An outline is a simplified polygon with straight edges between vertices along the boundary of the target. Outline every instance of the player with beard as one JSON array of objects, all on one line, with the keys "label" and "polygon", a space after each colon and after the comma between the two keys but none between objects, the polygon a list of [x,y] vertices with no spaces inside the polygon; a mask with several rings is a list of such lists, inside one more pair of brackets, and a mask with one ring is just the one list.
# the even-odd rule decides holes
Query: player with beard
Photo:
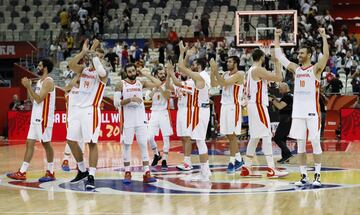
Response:
[{"label": "player with beard", "polygon": [[323,57],[319,59],[315,65],[311,65],[311,47],[307,46],[300,46],[298,53],[298,59],[301,66],[298,65],[289,61],[281,51],[279,39],[282,33],[282,29],[276,29],[275,34],[275,54],[276,56],[284,67],[295,74],[292,118],[292,122],[289,137],[297,139],[298,152],[300,167],[301,178],[295,185],[300,186],[304,186],[308,184],[308,180],[306,163],[306,142],[307,138],[312,144],[315,167],[315,173],[312,185],[316,187],[322,186],[320,180],[321,160],[322,151],[320,141],[321,123],[320,102],[319,104],[320,88],[320,81],[321,75],[327,63],[329,56],[329,49],[327,41],[327,36],[324,28],[319,28],[319,32],[323,43]]},{"label": "player with beard", "polygon": [[236,170],[240,169],[243,164],[237,140],[237,135],[241,135],[241,125],[242,121],[241,114],[241,108],[240,101],[242,100],[244,81],[244,77],[245,75],[243,71],[238,71],[240,60],[237,56],[230,56],[227,60],[227,67],[229,71],[225,72],[224,76],[220,76],[217,66],[216,62],[212,59],[210,62],[212,74],[211,73],[212,83],[212,87],[217,87],[219,84],[222,88],[221,102],[220,123],[220,133],[224,135],[228,138],[229,142],[230,156],[230,160],[227,169],[227,173],[235,173]]},{"label": "player with beard", "polygon": [[[184,155],[184,160],[182,164],[176,166],[179,170],[188,171],[192,169],[191,154],[192,146],[191,141],[192,123],[191,125],[192,117],[192,102],[194,90],[194,84],[193,80],[188,78],[186,75],[182,74],[181,73],[179,81],[175,76],[174,67],[169,61],[166,65],[166,69],[168,74],[168,78],[171,78],[173,84],[170,83],[171,80],[167,81],[168,85],[167,88],[175,92],[176,97],[178,98],[177,106],[178,106],[177,114],[176,129],[177,136],[181,137]],[[184,61],[186,66],[190,55],[189,50],[186,55]],[[191,69],[194,73],[195,67],[191,66]],[[181,59],[183,57],[180,55]]]},{"label": "player with beard", "polygon": [[121,103],[116,107],[121,107],[122,133],[121,143],[123,143],[123,154],[125,173],[123,183],[126,184],[130,184],[132,179],[130,163],[131,159],[131,146],[135,135],[138,144],[140,148],[143,166],[144,175],[143,176],[143,183],[149,183],[157,181],[150,173],[148,152],[147,145],[147,120],[142,93],[144,88],[157,88],[161,86],[161,81],[150,75],[147,69],[142,69],[138,74],[150,79],[146,81],[141,81],[136,79],[137,75],[137,72],[133,64],[127,64],[124,68],[127,78],[119,83],[116,88],[116,92],[121,92],[121,98],[116,98]]},{"label": "player with beard", "polygon": [[49,75],[53,68],[53,63],[48,59],[44,59],[39,62],[37,69],[41,79],[36,84],[35,92],[32,88],[32,81],[25,77],[21,81],[22,85],[26,88],[30,98],[33,102],[30,125],[26,143],[26,149],[23,162],[20,168],[17,172],[7,174],[7,177],[18,180],[26,180],[26,172],[33,155],[36,140],[39,140],[42,144],[45,150],[48,164],[45,175],[39,179],[39,182],[55,181],[54,165],[53,161],[54,157],[53,149],[51,143],[54,119],[55,101],[56,98],[55,93],[55,87],[53,79]]},{"label": "player with beard", "polygon": [[267,178],[275,178],[284,177],[289,174],[284,171],[280,171],[275,168],[272,145],[272,137],[269,114],[267,107],[269,103],[267,85],[268,81],[282,81],[281,65],[275,59],[275,74],[267,70],[262,66],[265,61],[265,53],[259,49],[255,49],[252,54],[253,64],[249,69],[247,75],[247,90],[246,94],[249,96],[248,105],[249,128],[250,138],[247,147],[245,160],[245,164],[242,168],[241,172],[241,176],[248,177],[254,176],[251,169],[252,169],[253,159],[259,140],[262,139],[262,148],[268,167]]},{"label": "player with beard", "polygon": [[[195,139],[198,148],[200,160],[201,167],[200,174],[192,178],[192,180],[199,181],[209,181],[211,176],[211,172],[209,167],[208,156],[208,149],[205,141],[206,137],[207,128],[209,123],[210,117],[209,90],[211,86],[210,85],[210,77],[205,70],[206,66],[206,59],[196,59],[192,62],[195,70],[196,67],[196,73],[186,67],[182,57],[180,57],[178,66],[181,73],[191,78],[194,82],[193,110],[192,119],[192,126],[191,139]],[[182,41],[179,44],[180,52],[180,56],[184,56],[185,48]]]},{"label": "player with beard", "polygon": [[[89,190],[95,189],[95,182],[94,178],[98,161],[98,149],[97,144],[100,131],[101,119],[101,113],[100,106],[103,96],[106,83],[108,78],[107,73],[101,61],[104,56],[103,50],[98,48],[100,42],[95,39],[91,48],[91,50],[89,50],[88,40],[85,41],[81,52],[72,59],[69,64],[69,68],[76,73],[80,73],[79,93],[74,104],[77,108],[77,113],[73,112],[74,118],[69,122],[68,126],[67,141],[77,162],[78,168],[78,174],[70,183],[75,183],[87,177],[87,180],[85,188]],[[86,169],[83,159],[83,153],[78,143],[82,140],[89,145],[89,173]],[[83,59],[85,62],[85,66],[83,63],[79,63]]]},{"label": "player with beard", "polygon": [[170,91],[166,87],[167,74],[163,68],[157,68],[155,72],[154,76],[162,82],[162,84],[160,87],[152,89],[150,96],[152,100],[151,117],[149,122],[148,141],[152,149],[154,154],[154,158],[151,166],[156,166],[158,162],[161,158],[160,153],[157,148],[157,144],[154,137],[159,135],[159,130],[161,130],[163,141],[163,158],[161,166],[162,170],[166,171],[168,167],[167,164],[168,155],[170,147],[170,137],[173,133],[170,116],[170,107],[169,103],[170,95]]}]

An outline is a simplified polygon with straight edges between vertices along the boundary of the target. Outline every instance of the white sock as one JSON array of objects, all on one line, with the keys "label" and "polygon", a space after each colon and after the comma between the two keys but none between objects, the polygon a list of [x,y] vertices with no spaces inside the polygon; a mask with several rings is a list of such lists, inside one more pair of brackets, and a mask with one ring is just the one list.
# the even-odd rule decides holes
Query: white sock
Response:
[{"label": "white sock", "polygon": [[254,159],[247,156],[246,155],[244,161],[245,159],[245,165],[246,167],[250,167],[251,169],[252,165],[252,159]]},{"label": "white sock", "polygon": [[95,176],[96,171],[96,167],[89,167],[89,175],[94,176]]},{"label": "white sock", "polygon": [[21,166],[20,171],[22,173],[26,172],[29,166],[29,163],[27,162],[23,162]]},{"label": "white sock", "polygon": [[125,166],[125,172],[130,172],[131,169],[130,164],[129,166]]},{"label": "white sock", "polygon": [[78,168],[81,172],[85,172],[86,170],[85,166],[84,161],[83,162],[79,162],[77,163],[78,167]]},{"label": "white sock", "polygon": [[301,174],[305,174],[307,177],[307,171],[306,166],[300,166],[300,172]]},{"label": "white sock", "polygon": [[315,163],[315,173],[316,173],[320,174],[321,170],[321,163]]},{"label": "white sock", "polygon": [[184,163],[185,163],[191,166],[192,165],[191,158],[190,156],[185,156],[184,159]]},{"label": "white sock", "polygon": [[168,156],[168,152],[164,152],[163,156],[163,160],[167,160]]},{"label": "white sock", "polygon": [[46,170],[49,170],[52,175],[54,172],[54,163],[52,162],[50,163],[48,163],[48,169]]},{"label": "white sock", "polygon": [[269,168],[275,168],[274,160],[272,155],[265,155],[266,160]]},{"label": "white sock", "polygon": [[235,164],[235,157],[231,156],[230,155],[229,163]]},{"label": "white sock", "polygon": [[242,158],[240,152],[236,153],[235,156],[236,160],[241,162],[242,160]]},{"label": "white sock", "polygon": [[144,173],[147,173],[145,172],[150,171],[150,169],[148,165],[147,166],[143,166]]},{"label": "white sock", "polygon": [[159,155],[159,152],[157,148],[152,148],[153,153],[157,155]]}]

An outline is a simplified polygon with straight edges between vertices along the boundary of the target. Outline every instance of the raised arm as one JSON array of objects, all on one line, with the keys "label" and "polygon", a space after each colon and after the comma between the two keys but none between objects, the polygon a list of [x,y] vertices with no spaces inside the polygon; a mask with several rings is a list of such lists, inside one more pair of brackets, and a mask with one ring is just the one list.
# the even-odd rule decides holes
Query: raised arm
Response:
[{"label": "raised arm", "polygon": [[[170,63],[172,62],[167,62],[165,66],[166,71],[167,73],[166,84],[166,88],[172,91],[174,91],[174,89],[173,84],[177,86],[181,86],[181,82],[179,81],[178,80],[175,76],[174,71],[174,66]],[[172,83],[171,81],[172,79]]]},{"label": "raised arm", "polygon": [[292,62],[290,62],[282,52],[281,48],[280,47],[280,37],[282,33],[282,30],[280,29],[276,29],[275,32],[275,39],[274,43],[275,47],[275,57],[280,61],[281,65],[285,67],[288,70],[292,72],[296,72],[294,71],[300,66]]},{"label": "raised arm", "polygon": [[162,83],[161,82],[161,81],[154,77],[150,74],[148,69],[144,68],[143,68],[140,73],[143,76],[149,79],[150,80],[146,81],[142,82],[142,83],[145,89],[146,88],[155,88],[160,87]]},{"label": "raised arm", "polygon": [[80,73],[83,71],[84,67],[83,65],[78,64],[79,62],[85,55],[89,50],[88,43],[90,41],[86,40],[83,45],[82,50],[82,51],[75,56],[69,63],[69,69],[73,71],[73,72]]},{"label": "raised arm", "polygon": [[323,44],[323,55],[318,61],[315,65],[315,69],[314,69],[316,77],[319,79],[320,79],[322,71],[323,71],[328,61],[329,57],[329,48],[327,40],[327,36],[324,28],[319,28],[319,30],[318,30],[322,38]]},{"label": "raised arm", "polygon": [[244,81],[244,75],[239,73],[236,73],[234,74],[229,78],[225,80],[224,77],[219,74],[217,67],[217,65],[214,59],[212,59],[211,58],[210,63],[212,74],[213,72],[215,76],[218,84],[221,86],[225,87],[226,86],[233,85],[237,83],[243,83]]},{"label": "raised arm", "polygon": [[27,91],[34,101],[39,104],[40,103],[44,100],[48,93],[54,90],[54,84],[52,80],[50,79],[48,79],[44,80],[42,87],[39,94],[36,94],[33,90],[31,86],[31,80],[27,79],[25,76],[21,81],[23,85],[27,90]]},{"label": "raised arm", "polygon": [[[255,80],[259,78],[260,79],[271,81],[279,82],[283,80],[282,74],[281,71],[281,66],[278,60],[276,58],[275,60],[275,73],[273,73],[269,71],[268,72],[265,68],[261,67],[256,68],[252,74]],[[254,77],[255,76],[257,77]]]},{"label": "raised arm", "polygon": [[75,86],[76,86],[78,79],[79,81],[80,73],[77,73],[75,77],[71,80],[69,84],[68,84],[64,87],[64,91],[67,93]]},{"label": "raised arm", "polygon": [[210,61],[210,65],[211,71],[210,75],[211,87],[217,87],[219,84],[216,77],[215,73],[217,72],[218,74],[218,68],[215,60],[212,58]]}]

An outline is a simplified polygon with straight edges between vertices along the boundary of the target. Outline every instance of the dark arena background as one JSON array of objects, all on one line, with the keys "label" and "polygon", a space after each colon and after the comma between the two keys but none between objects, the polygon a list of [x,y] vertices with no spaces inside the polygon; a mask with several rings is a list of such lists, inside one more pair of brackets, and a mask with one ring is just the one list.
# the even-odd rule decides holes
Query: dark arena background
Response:
[{"label": "dark arena background", "polygon": [[[356,0],[181,0],[0,0],[0,214],[360,214],[360,1]],[[150,164],[158,152],[164,160],[151,164],[149,172],[156,181],[151,183],[145,180],[142,149],[136,136],[132,145],[131,168],[126,167],[124,135],[129,135],[124,127],[124,120],[125,96],[119,101],[115,98],[121,82],[125,88],[128,78],[126,66],[133,63],[137,74],[137,83],[149,81],[144,71],[159,81],[161,70],[169,77],[168,67],[173,67],[176,77],[181,79],[183,63],[190,70],[200,58],[205,60],[204,72],[213,80],[214,64],[220,76],[231,70],[229,60],[234,56],[240,59],[234,71],[241,71],[245,78],[240,87],[242,98],[236,104],[240,111],[241,133],[236,134],[236,149],[242,159],[234,161],[241,165],[234,168],[227,136],[221,133],[221,99],[228,86],[209,85],[207,107],[210,111],[206,136],[208,163],[200,161],[198,143],[194,140],[184,144],[177,132],[178,121],[193,117],[177,115],[179,97],[174,87],[168,89],[167,112],[173,133],[170,137],[170,147],[166,145],[161,131],[155,138],[159,152],[148,142],[146,146]],[[328,59],[318,81],[319,127],[321,123],[320,142],[322,151],[321,170],[321,186],[315,186],[317,167],[314,163],[312,142],[307,138],[305,149],[308,155],[305,168],[308,173],[309,183],[297,187],[301,174],[298,141],[286,135],[282,146],[290,150],[288,156],[277,144],[277,131],[291,127],[278,125],[283,119],[282,105],[293,106],[283,99],[282,85],[286,84],[293,95],[297,76],[281,65],[282,81],[268,81],[266,86],[269,99],[267,109],[270,119],[273,157],[276,168],[268,167],[269,157],[264,154],[263,140],[258,143],[250,175],[244,177],[247,147],[250,140],[247,75],[254,62],[252,54],[259,48],[265,55],[263,67],[272,73],[276,70],[274,49],[276,29],[281,29],[280,46],[287,59],[301,66],[300,50],[305,45],[309,46],[308,55],[311,64],[315,65],[324,58]],[[90,47],[98,42],[105,55],[101,62],[108,78],[104,84],[102,101],[97,105],[102,114],[90,119],[99,121],[98,155],[94,189],[88,190],[87,179],[74,183],[70,182],[82,168],[67,147],[68,120],[67,87],[76,77],[76,72],[72,70],[75,59],[88,43]],[[43,59],[50,59],[54,66],[49,76],[54,80],[55,104],[51,143],[54,154],[50,163],[47,145],[37,141],[34,146],[27,142],[33,108],[36,102],[24,83],[24,77],[31,81],[32,92],[38,89],[37,82],[42,83]],[[146,118],[143,123],[150,125],[156,87],[146,89],[144,84],[141,101],[145,105]],[[94,143],[84,145],[83,153],[85,166],[89,166],[89,156]],[[191,180],[203,176],[204,165],[208,165],[211,175],[205,180]],[[327,55],[319,29],[324,29],[329,50]],[[289,173],[284,177],[269,177],[269,171],[275,171]],[[185,144],[190,144],[191,152],[188,158],[184,157]],[[26,164],[24,155],[33,150],[31,161]],[[86,64],[88,55],[84,55],[77,66]],[[182,60],[182,45],[186,50],[185,64]],[[131,182],[126,180],[131,169]],[[46,170],[45,177],[47,181],[40,180]],[[287,116],[291,121],[291,109]],[[129,120],[140,116],[132,115]],[[8,175],[17,174],[15,178]]]}]

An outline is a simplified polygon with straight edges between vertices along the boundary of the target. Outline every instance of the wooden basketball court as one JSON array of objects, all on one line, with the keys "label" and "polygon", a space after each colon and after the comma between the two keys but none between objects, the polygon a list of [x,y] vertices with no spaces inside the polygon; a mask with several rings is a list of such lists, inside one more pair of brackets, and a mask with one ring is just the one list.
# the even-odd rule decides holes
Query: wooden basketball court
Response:
[{"label": "wooden basketball court", "polygon": [[[0,148],[0,214],[306,214],[310,213],[321,214],[360,214],[360,142],[340,143],[335,141],[322,144],[324,149],[322,178],[323,188],[315,189],[309,187],[302,189],[297,188],[292,184],[299,179],[296,156],[288,165],[280,165],[277,167],[286,168],[291,174],[285,179],[269,179],[265,177],[253,179],[239,177],[239,172],[231,175],[226,173],[226,167],[228,160],[226,143],[220,142],[210,145],[210,161],[213,174],[210,183],[192,182],[188,180],[189,174],[198,174],[197,168],[191,173],[186,173],[176,170],[175,166],[182,161],[179,142],[173,142],[169,159],[169,172],[161,172],[160,167],[152,172],[157,176],[159,182],[149,185],[142,184],[142,173],[140,168],[133,168],[134,183],[126,187],[120,182],[123,177],[122,169],[122,150],[120,144],[115,142],[102,142],[99,146],[99,168],[96,175],[96,192],[85,192],[81,184],[74,186],[67,183],[76,175],[76,169],[69,172],[64,172],[60,169],[65,143],[54,143],[56,181],[41,184],[37,182],[38,178],[43,175],[45,166],[45,154],[41,145],[37,144],[35,153],[27,174],[28,178],[27,182],[19,182],[7,178],[5,173],[19,169],[25,149],[24,145],[12,145],[2,144]],[[133,166],[141,165],[140,154],[136,143],[133,147]],[[260,154],[257,158],[257,169],[260,173],[265,174],[264,168],[265,160]],[[193,156],[192,160],[195,165],[198,161],[197,156]],[[278,155],[278,148],[274,146],[274,152]],[[310,168],[309,174],[312,180],[313,172]],[[307,162],[312,166],[312,158]],[[69,164],[74,168],[74,160]],[[241,151],[245,149],[242,144]],[[278,159],[279,155],[274,156]]]}]

